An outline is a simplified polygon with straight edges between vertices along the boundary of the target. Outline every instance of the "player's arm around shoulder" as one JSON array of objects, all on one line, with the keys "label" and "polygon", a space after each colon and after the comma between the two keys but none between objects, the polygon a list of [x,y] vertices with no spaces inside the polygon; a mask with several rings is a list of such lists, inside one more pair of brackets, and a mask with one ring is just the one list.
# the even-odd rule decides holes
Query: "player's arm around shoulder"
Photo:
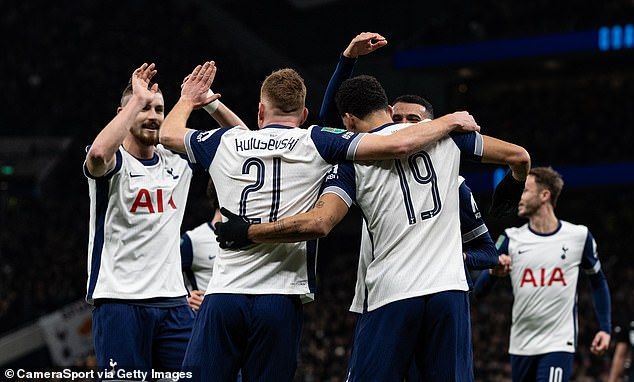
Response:
[{"label": "player's arm around shoulder", "polygon": [[480,127],[476,122],[472,115],[464,111],[449,114],[430,121],[417,123],[404,128],[392,134],[384,136],[368,134],[361,141],[355,155],[355,160],[378,160],[400,158],[406,157],[417,152],[447,136],[452,131],[462,132],[479,131]]},{"label": "player's arm around shoulder", "polygon": [[311,210],[305,213],[300,214],[271,223],[250,225],[248,233],[249,239],[256,243],[277,242],[294,242],[317,239],[327,236],[330,232],[343,218],[347,214],[349,207],[342,198],[333,193],[325,193],[319,199]]}]

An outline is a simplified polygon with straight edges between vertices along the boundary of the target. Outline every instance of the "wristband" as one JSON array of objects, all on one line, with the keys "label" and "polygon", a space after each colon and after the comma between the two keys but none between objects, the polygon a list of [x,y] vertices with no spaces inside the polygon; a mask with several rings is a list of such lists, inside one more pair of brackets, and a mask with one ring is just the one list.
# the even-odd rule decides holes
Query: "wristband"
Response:
[{"label": "wristband", "polygon": [[[219,107],[220,101],[217,100],[219,99],[217,99],[202,107],[204,108],[203,109],[207,111],[210,115],[214,113],[217,109]],[[208,96],[213,96],[214,92],[210,89],[209,88],[207,95]]]}]

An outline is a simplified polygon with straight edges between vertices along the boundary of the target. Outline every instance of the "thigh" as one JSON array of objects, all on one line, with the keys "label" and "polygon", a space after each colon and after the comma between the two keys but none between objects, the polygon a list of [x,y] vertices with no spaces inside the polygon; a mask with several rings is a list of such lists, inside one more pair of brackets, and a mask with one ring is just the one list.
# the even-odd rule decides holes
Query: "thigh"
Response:
[{"label": "thigh", "polygon": [[567,352],[553,352],[544,354],[541,356],[537,365],[536,376],[536,381],[541,382],[566,382],[570,380],[572,366],[574,354]]},{"label": "thigh", "polygon": [[142,307],[120,303],[105,303],[93,308],[93,337],[98,370],[132,370],[149,371],[152,366],[152,339],[155,326],[155,318],[151,308]]},{"label": "thigh", "polygon": [[251,308],[249,318],[249,335],[246,356],[242,369],[242,380],[247,381],[292,381],[296,370],[303,319],[303,310],[301,302],[298,296],[279,295],[260,295],[251,297]]},{"label": "thigh", "polygon": [[220,381],[235,382],[246,348],[248,328],[246,319],[248,306],[248,299],[243,295],[221,294],[210,294],[205,297],[199,311],[196,316],[191,336],[183,362],[183,371],[192,373],[192,381],[200,381],[207,382]]},{"label": "thigh", "polygon": [[426,308],[422,328],[422,335],[419,340],[415,358],[420,373],[423,380],[438,381],[461,381],[469,382],[474,380],[473,367],[473,360],[468,293],[463,291],[445,291],[426,296]]},{"label": "thigh", "polygon": [[161,309],[161,320],[154,338],[154,369],[163,370],[177,371],[181,369],[185,353],[191,334],[195,318],[193,310],[187,305],[177,307]]},{"label": "thigh", "polygon": [[348,369],[349,374],[348,381],[403,381],[411,363],[419,332],[420,324],[425,308],[424,298],[417,297],[391,303],[369,312],[362,314],[357,323],[354,338],[354,345]]},{"label": "thigh", "polygon": [[532,382],[536,381],[536,372],[539,359],[542,356],[538,355],[534,356],[529,356],[512,355],[510,356],[511,364],[512,382]]}]

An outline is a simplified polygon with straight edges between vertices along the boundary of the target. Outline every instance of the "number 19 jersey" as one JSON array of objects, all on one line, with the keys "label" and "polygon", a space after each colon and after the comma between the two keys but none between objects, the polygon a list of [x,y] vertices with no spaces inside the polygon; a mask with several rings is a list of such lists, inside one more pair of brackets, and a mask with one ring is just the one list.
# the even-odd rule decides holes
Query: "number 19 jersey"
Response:
[{"label": "number 19 jersey", "polygon": [[[220,205],[248,219],[253,223],[273,222],[279,219],[308,211],[317,200],[322,183],[330,167],[339,160],[352,159],[363,134],[355,134],[342,129],[314,126],[307,129],[294,128],[280,125],[269,125],[255,132],[242,127],[217,130],[213,132],[190,131],[184,140],[190,160],[208,169],[216,187]],[[220,250],[214,264],[213,276],[205,293],[264,294],[288,294],[303,295],[311,299],[315,289],[316,241],[308,242],[254,245],[238,251]]]},{"label": "number 19 jersey", "polygon": [[[361,241],[369,244],[362,247],[357,278],[356,291],[351,310],[358,312],[370,311],[394,301],[450,290],[468,290],[463,262],[459,212],[458,175],[461,152],[468,158],[479,160],[482,152],[482,137],[476,132],[444,138],[425,149],[404,159],[340,163],[329,176],[324,191],[336,193],[350,206],[354,201],[360,207],[366,224]],[[409,124],[388,124],[376,129],[371,133],[386,135],[393,133]]]}]

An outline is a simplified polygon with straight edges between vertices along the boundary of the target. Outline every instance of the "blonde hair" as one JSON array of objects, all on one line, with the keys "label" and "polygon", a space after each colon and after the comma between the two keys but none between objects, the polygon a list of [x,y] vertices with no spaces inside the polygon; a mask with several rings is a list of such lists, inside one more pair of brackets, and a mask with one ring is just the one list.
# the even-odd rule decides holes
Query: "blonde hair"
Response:
[{"label": "blonde hair", "polygon": [[272,72],[262,83],[260,96],[262,100],[269,102],[271,106],[285,114],[290,114],[303,112],[305,106],[306,90],[303,78],[293,69],[286,68]]}]

